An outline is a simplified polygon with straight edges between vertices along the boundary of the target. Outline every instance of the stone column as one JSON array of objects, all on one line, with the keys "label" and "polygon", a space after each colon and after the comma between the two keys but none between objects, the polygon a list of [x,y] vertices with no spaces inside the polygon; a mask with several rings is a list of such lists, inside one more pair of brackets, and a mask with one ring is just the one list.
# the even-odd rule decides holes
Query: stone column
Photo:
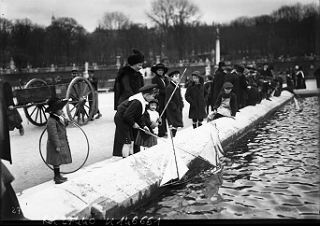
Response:
[{"label": "stone column", "polygon": [[216,62],[215,62],[217,66],[219,64],[220,60],[220,47],[219,32],[219,27],[217,27],[216,30],[217,34],[216,41]]},{"label": "stone column", "polygon": [[121,65],[120,60],[120,56],[116,56],[116,68],[119,69],[120,69]]}]

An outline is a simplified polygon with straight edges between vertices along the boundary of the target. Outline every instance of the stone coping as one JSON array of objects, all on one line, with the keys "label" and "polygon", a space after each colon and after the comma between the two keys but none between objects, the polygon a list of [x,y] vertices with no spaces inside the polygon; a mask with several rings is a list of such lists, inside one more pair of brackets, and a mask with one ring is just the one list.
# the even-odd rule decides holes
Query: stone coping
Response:
[{"label": "stone coping", "polygon": [[[56,185],[52,183],[47,183],[33,187],[24,191],[18,196],[21,207],[26,217],[32,220],[42,221],[46,220],[85,219],[95,218],[96,219],[119,219],[129,212],[141,205],[150,199],[165,191],[169,187],[159,187],[162,177],[162,171],[165,166],[166,162],[163,157],[167,155],[172,149],[171,142],[167,139],[163,138],[158,140],[158,144],[152,147],[124,159],[116,157],[86,167],[69,176],[69,180],[62,184]],[[213,144],[211,140],[210,133],[215,125],[218,130],[221,143],[223,148],[227,147],[231,143],[238,139],[251,129],[257,124],[263,121],[280,108],[293,99],[293,95],[287,91],[283,91],[280,97],[272,97],[270,101],[264,99],[261,103],[255,106],[248,106],[240,110],[234,119],[230,118],[221,118],[203,125],[195,129],[191,127],[179,131],[174,139],[175,148],[187,166],[192,171],[195,167],[193,163],[204,149],[213,149]]]}]

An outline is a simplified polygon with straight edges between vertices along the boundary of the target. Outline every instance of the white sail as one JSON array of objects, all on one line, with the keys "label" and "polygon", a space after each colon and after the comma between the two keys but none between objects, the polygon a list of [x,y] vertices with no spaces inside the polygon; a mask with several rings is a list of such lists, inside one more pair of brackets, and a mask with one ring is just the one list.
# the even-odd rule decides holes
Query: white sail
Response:
[{"label": "white sail", "polygon": [[216,166],[220,165],[220,159],[223,155],[224,152],[221,144],[220,139],[218,135],[218,130],[213,122],[211,122],[212,128],[210,128],[210,135],[213,146],[213,148],[210,147],[210,148],[207,147],[201,152],[199,156],[204,159],[210,163],[214,166]]},{"label": "white sail", "polygon": [[169,157],[168,162],[166,166],[160,186],[164,185],[170,181],[175,180],[180,180],[186,173],[189,169],[188,168],[183,161],[179,154],[175,150],[171,133],[168,124],[167,120],[166,123],[168,134],[168,140],[169,138],[171,140],[171,144],[169,152]]},{"label": "white sail", "polygon": [[165,185],[167,183],[172,180],[179,180],[186,174],[189,169],[188,168],[184,163],[180,156],[179,157],[178,152],[175,152],[175,156],[174,157],[174,152],[169,159],[167,166],[166,166],[164,174],[161,182],[160,185],[161,186]]}]

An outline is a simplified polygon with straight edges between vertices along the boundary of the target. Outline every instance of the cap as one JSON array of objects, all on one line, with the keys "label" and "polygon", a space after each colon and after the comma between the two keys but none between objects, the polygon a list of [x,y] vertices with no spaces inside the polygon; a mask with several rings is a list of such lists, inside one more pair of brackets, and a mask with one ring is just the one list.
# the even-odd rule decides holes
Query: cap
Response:
[{"label": "cap", "polygon": [[158,84],[150,84],[146,85],[140,88],[139,91],[140,92],[144,94],[145,93],[153,93],[159,91],[156,89],[157,85]]},{"label": "cap", "polygon": [[223,88],[233,88],[233,84],[230,82],[226,82],[223,84]]},{"label": "cap", "polygon": [[49,99],[48,103],[47,101],[48,107],[45,111],[46,112],[53,112],[59,110],[60,110],[66,105],[68,101],[67,99],[63,99],[63,100],[56,97],[52,97],[54,98]]}]

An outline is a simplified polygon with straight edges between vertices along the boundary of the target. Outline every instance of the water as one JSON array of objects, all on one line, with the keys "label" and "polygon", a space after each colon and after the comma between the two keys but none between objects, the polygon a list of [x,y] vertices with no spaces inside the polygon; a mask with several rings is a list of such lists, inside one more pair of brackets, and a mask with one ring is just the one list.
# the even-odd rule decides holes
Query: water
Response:
[{"label": "water", "polygon": [[299,100],[299,104],[303,111],[297,112],[293,102],[277,112],[266,121],[258,125],[244,137],[231,145],[225,152],[223,159],[223,170],[213,175],[210,170],[204,170],[190,181],[182,186],[174,187],[151,203],[126,216],[130,219],[134,217],[147,217],[155,219],[319,219],[319,199],[320,195],[319,188],[319,100],[316,96]]}]

